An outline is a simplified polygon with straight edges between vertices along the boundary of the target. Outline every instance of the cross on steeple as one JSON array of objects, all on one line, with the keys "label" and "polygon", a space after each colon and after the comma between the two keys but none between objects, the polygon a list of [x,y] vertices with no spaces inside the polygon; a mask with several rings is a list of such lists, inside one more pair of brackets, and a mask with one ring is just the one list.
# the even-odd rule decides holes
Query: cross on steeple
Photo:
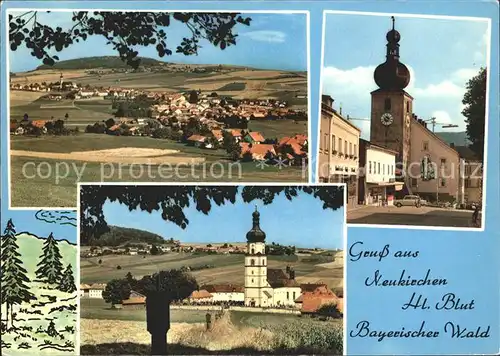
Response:
[{"label": "cross on steeple", "polygon": [[395,28],[395,17],[393,16],[391,16],[392,24],[392,30],[396,29]]}]

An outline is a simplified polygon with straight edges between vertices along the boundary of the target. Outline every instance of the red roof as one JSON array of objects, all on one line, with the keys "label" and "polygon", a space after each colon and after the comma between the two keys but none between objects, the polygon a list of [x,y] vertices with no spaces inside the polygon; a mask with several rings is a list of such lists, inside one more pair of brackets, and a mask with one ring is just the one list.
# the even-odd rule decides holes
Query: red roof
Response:
[{"label": "red roof", "polygon": [[245,154],[249,150],[252,155],[253,159],[264,159],[264,158],[268,152],[270,152],[274,155],[276,155],[276,152],[274,146],[270,144],[259,144],[251,145],[247,143],[240,143],[241,151],[241,155]]},{"label": "red roof", "polygon": [[205,290],[210,293],[241,293],[245,292],[243,287],[239,285],[225,284],[218,284],[216,285],[206,285],[202,287]]},{"label": "red roof", "polygon": [[206,137],[204,136],[193,134],[195,135],[190,136],[187,140],[189,141],[204,142],[206,139]]},{"label": "red roof", "polygon": [[192,299],[201,299],[212,298],[213,296],[207,290],[203,289],[201,290],[192,292],[189,298]]},{"label": "red roof", "polygon": [[222,130],[212,130],[211,132],[214,137],[218,140],[222,139],[223,137]]},{"label": "red roof", "polygon": [[249,132],[248,134],[252,139],[255,142],[264,142],[265,140],[261,133],[259,132]]}]

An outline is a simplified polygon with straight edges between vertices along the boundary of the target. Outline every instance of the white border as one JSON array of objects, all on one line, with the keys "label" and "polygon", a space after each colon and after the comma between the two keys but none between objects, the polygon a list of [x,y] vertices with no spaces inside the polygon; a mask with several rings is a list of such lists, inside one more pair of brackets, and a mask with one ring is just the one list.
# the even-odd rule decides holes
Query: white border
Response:
[{"label": "white border", "polygon": [[[303,183],[268,183],[264,182],[254,183],[241,183],[237,184],[232,182],[220,182],[218,183],[186,183],[181,185],[188,186],[236,186],[240,187],[249,186],[334,186],[343,186],[343,208],[344,210],[342,246],[344,259],[343,264],[343,351],[343,355],[347,355],[347,304],[347,259],[348,255],[347,250],[347,197],[347,185],[344,183]],[[111,186],[181,186],[176,182],[170,182],[156,183],[150,182],[146,183],[114,182],[92,183],[84,183],[78,182],[77,185],[77,225],[78,263],[76,263],[80,272],[80,192],[82,186],[94,186],[98,185]],[[77,281],[78,293],[78,302],[77,306],[78,314],[77,322],[78,346],[78,352],[80,348],[80,273],[78,273]]]},{"label": "white border", "polygon": [[[243,14],[301,14],[306,15],[306,28],[307,84],[307,95],[308,130],[307,134],[309,147],[312,147],[311,142],[311,95],[310,60],[310,10],[248,10],[234,9],[232,10],[216,10],[217,13],[232,13],[237,12]],[[41,7],[36,9],[16,8],[10,8],[6,9],[5,14],[6,20],[10,12],[37,11],[64,12],[87,11],[97,11],[108,12],[113,11],[136,12],[180,12],[197,13],[210,11],[206,9],[198,10],[187,10],[177,9],[169,11],[160,9],[153,10],[143,9],[139,10],[123,9],[103,9],[87,8],[61,9],[45,8]],[[11,192],[11,173],[10,171],[11,163],[10,130],[7,133],[7,181],[8,187],[7,192],[8,210],[73,210],[77,207],[12,207],[11,202],[12,195]],[[6,46],[7,96],[7,117],[10,117],[10,54],[9,41],[4,42]],[[308,153],[307,178],[309,184],[312,180],[312,153],[310,148]],[[227,183],[235,185],[243,184],[250,185],[255,185],[254,183],[240,182],[235,181]],[[304,185],[306,182],[295,183],[291,182],[283,182],[282,185],[286,185],[290,184],[297,185]],[[5,33],[9,33],[8,29],[9,21],[5,21]],[[143,182],[132,182],[125,183],[136,185]],[[92,182],[92,184],[102,184],[105,182]],[[204,183],[199,181],[197,184]],[[157,185],[162,182],[156,182]]]},{"label": "white border", "polygon": [[[81,257],[80,234],[80,209],[75,210],[77,220],[76,227],[76,232],[77,254],[77,258],[76,267],[78,272],[76,280],[77,288],[77,311],[76,326],[75,331],[77,336],[77,340],[75,343],[75,355],[80,355],[81,337],[81,328],[80,324],[81,320],[81,299],[80,292],[81,278],[80,261]],[[77,203],[79,207],[80,201],[79,186],[77,186]]]},{"label": "white border", "polygon": [[488,126],[489,116],[491,65],[491,43],[492,31],[490,18],[457,16],[435,15],[420,14],[371,12],[351,11],[323,10],[323,16],[322,41],[321,46],[320,91],[319,113],[317,139],[318,146],[317,147],[316,179],[319,180],[319,157],[321,117],[321,100],[323,89],[324,54],[325,48],[327,14],[336,14],[386,17],[391,16],[407,18],[439,19],[446,20],[479,21],[483,21],[487,22],[487,38],[486,59],[487,77],[485,111],[485,137],[483,163],[482,209],[481,228],[467,227],[454,227],[438,226],[434,227],[413,225],[364,224],[348,223],[348,227],[371,228],[394,229],[429,230],[456,231],[481,232],[485,232],[486,216],[487,167],[488,145]]}]

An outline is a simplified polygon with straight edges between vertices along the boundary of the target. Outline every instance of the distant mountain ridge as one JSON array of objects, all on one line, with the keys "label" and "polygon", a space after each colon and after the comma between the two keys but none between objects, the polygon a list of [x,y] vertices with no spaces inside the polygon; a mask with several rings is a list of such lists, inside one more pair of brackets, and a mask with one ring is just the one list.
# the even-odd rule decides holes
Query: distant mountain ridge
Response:
[{"label": "distant mountain ridge", "polygon": [[[58,61],[53,66],[43,65],[38,66],[35,70],[52,69],[90,69],[105,68],[110,69],[131,68],[118,56],[96,56],[92,57],[86,57],[82,58]],[[139,57],[142,66],[146,67],[166,65],[168,63],[146,57]]]},{"label": "distant mountain ridge", "polygon": [[98,239],[93,240],[88,242],[88,246],[117,246],[122,245],[126,243],[138,243],[159,244],[163,244],[167,241],[163,237],[157,234],[143,230],[138,229],[121,227],[115,226],[109,226],[110,231],[104,234]]}]

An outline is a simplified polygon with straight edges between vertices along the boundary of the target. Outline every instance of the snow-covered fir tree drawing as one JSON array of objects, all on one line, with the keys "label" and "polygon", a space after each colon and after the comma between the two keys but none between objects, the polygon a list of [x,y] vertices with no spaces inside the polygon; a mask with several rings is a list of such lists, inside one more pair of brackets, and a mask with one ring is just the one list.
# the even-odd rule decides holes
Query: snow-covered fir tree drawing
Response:
[{"label": "snow-covered fir tree drawing", "polygon": [[[13,220],[9,219],[5,225],[4,233],[1,237],[0,264],[1,287],[0,292],[1,305],[0,324],[2,353],[16,354],[22,352],[41,354],[75,354],[77,310],[77,287],[75,283],[75,271],[72,266],[76,264],[76,246],[66,240],[57,240],[51,232],[45,239],[30,232],[17,233]],[[28,215],[34,213],[27,211]]]}]

